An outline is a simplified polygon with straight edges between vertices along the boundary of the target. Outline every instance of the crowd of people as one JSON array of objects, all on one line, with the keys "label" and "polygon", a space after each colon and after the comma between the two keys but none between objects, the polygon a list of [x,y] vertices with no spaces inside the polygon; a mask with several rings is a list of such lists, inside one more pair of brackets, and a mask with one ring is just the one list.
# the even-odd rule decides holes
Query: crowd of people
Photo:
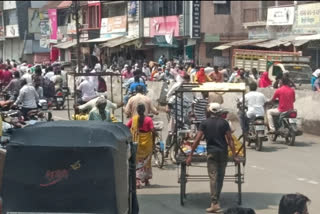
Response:
[{"label": "crowd of people", "polygon": [[[277,88],[271,101],[279,99],[279,107],[267,111],[270,133],[276,132],[272,116],[294,109],[295,98],[294,84],[286,73],[278,77],[274,84],[269,78],[268,72],[259,72],[255,69],[249,72],[241,68],[234,67],[231,71],[225,67],[212,66],[208,63],[206,67],[193,64],[180,65],[168,60],[162,55],[157,62],[152,61],[148,63],[129,65],[124,65],[120,72],[124,82],[123,87],[127,90],[124,100],[119,103],[114,103],[108,100],[106,80],[100,76],[83,76],[76,81],[78,98],[75,102],[75,113],[88,113],[88,120],[111,122],[117,121],[111,110],[123,107],[126,115],[129,120],[126,124],[132,133],[132,140],[138,144],[136,159],[136,184],[138,188],[149,185],[152,178],[152,170],[151,163],[154,141],[157,134],[150,114],[157,115],[158,111],[148,94],[147,81],[159,81],[174,82],[167,92],[167,112],[169,117],[167,145],[173,136],[176,122],[179,128],[184,128],[192,119],[197,126],[197,133],[190,153],[186,161],[189,166],[192,161],[193,153],[203,138],[207,141],[208,161],[208,170],[210,181],[211,205],[206,211],[213,213],[220,210],[219,200],[228,159],[228,145],[231,149],[234,162],[239,162],[239,158],[236,154],[232,135],[232,128],[226,120],[220,117],[223,101],[223,94],[215,93],[203,93],[191,100],[187,97],[176,97],[174,92],[187,82],[196,83],[214,82],[245,83],[249,90],[244,101],[248,108],[246,115],[239,115],[242,128],[244,132],[248,132],[248,121],[252,118],[265,115],[265,104],[269,102],[263,94],[257,91],[258,87],[262,88],[271,87]],[[25,62],[19,63],[10,60],[0,64],[0,81],[3,92],[9,94],[9,100],[0,103],[2,105],[22,105],[21,111],[25,117],[30,110],[36,109],[40,99],[49,99],[53,97],[56,91],[67,85],[67,76],[63,66],[58,63],[43,65],[32,65]],[[302,195],[287,195],[280,200],[279,214],[307,214],[306,204],[311,200]],[[101,65],[97,63],[93,68],[83,67],[84,72],[90,74],[102,72]],[[320,71],[319,69],[313,73],[313,86],[318,92],[320,86],[319,81]],[[225,213],[256,213],[251,209],[233,208]],[[178,121],[175,121],[176,108],[183,108],[185,118],[177,114]]]},{"label": "crowd of people", "polygon": [[5,63],[0,61],[0,75],[1,93],[5,98],[0,102],[1,107],[11,106],[12,107],[16,106],[21,105],[21,110],[24,117],[27,117],[27,113],[32,110],[37,109],[39,104],[39,100],[44,99],[52,99],[55,95],[56,91],[61,90],[67,83],[66,77],[66,73],[63,66],[58,63],[49,64],[45,65],[35,64],[27,64],[27,62],[23,62],[19,63],[14,60],[8,60]]}]

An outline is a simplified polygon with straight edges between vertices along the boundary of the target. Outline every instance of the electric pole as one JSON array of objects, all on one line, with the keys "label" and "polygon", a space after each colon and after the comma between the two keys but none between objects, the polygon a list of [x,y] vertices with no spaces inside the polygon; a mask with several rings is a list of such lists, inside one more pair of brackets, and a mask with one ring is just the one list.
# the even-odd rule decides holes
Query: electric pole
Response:
[{"label": "electric pole", "polygon": [[81,63],[80,58],[81,53],[80,48],[80,36],[81,32],[79,31],[80,27],[79,18],[79,12],[80,8],[79,1],[73,1],[72,4],[72,10],[73,18],[75,21],[76,32],[77,48],[77,61],[78,73],[82,73]]}]

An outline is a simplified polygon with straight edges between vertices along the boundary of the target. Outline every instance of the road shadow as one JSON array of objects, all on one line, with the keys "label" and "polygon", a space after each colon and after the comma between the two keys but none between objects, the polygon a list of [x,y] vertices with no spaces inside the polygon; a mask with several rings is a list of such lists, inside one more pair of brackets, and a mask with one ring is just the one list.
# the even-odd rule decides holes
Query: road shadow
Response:
[{"label": "road shadow", "polygon": [[[143,202],[147,197],[149,202],[151,202],[149,206],[153,206],[153,202],[162,201],[165,199],[165,201],[170,201],[171,205],[170,206],[178,208],[181,213],[192,213],[191,210],[205,210],[210,204],[210,197],[209,193],[187,193],[187,197],[185,201],[185,205],[179,208],[180,204],[180,194],[161,194],[159,195],[139,194],[139,201]],[[252,208],[257,211],[259,210],[270,209],[271,206],[275,209],[278,207],[280,200],[284,193],[265,193],[247,192],[242,193],[242,207],[247,207]],[[226,209],[232,207],[238,206],[238,194],[235,192],[226,192],[221,194],[220,202],[221,208]],[[172,213],[171,211],[167,213]],[[156,207],[153,208],[156,209]]]},{"label": "road shadow", "polygon": [[278,152],[276,151],[287,149],[287,147],[274,146],[266,145],[264,146],[263,146],[261,151],[259,152],[267,152],[265,153],[274,152]]},{"label": "road shadow", "polygon": [[[298,139],[298,141],[296,140],[293,147],[313,147],[311,146],[317,143],[312,142],[302,142],[302,141]],[[275,142],[270,142],[271,145],[284,145],[288,147],[292,147],[288,145],[285,140],[281,139],[282,140],[278,140]]]}]

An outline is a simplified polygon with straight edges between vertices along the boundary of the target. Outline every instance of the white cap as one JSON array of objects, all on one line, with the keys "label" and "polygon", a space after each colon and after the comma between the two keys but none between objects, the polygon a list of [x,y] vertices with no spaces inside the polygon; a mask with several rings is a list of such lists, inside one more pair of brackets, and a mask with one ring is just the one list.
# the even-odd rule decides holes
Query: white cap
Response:
[{"label": "white cap", "polygon": [[209,106],[208,110],[213,113],[216,113],[222,110],[221,107],[222,106],[218,103],[210,103]]}]

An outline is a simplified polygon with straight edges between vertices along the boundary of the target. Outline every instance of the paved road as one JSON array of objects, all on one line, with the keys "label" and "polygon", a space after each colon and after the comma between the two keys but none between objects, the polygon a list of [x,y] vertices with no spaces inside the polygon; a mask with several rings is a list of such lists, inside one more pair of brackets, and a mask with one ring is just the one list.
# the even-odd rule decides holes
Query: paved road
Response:
[{"label": "paved road", "polygon": [[[313,201],[309,206],[310,213],[315,214],[320,210],[320,172],[319,168],[320,158],[320,137],[309,135],[305,135],[302,137],[298,137],[296,145],[293,148],[283,144],[284,142],[280,140],[276,143],[272,143],[266,142],[262,152],[258,152],[252,149],[248,149],[247,162],[245,169],[245,182],[243,185],[243,206],[254,208],[258,214],[273,214],[277,213],[278,204],[282,195],[289,193],[294,193],[298,192],[306,195]],[[151,181],[151,187],[138,190],[138,195],[140,206],[141,214],[158,214],[162,213],[171,214],[184,214],[205,213],[204,209],[209,206],[209,182],[187,183],[187,201],[185,206],[181,207],[179,201],[179,194],[180,188],[177,182],[178,171],[176,165],[172,165],[169,160],[167,164],[162,170],[154,168],[153,173],[154,178]],[[221,204],[223,208],[228,208],[237,204],[237,187],[235,183],[225,183],[221,199]],[[206,167],[204,163],[196,167],[192,167],[188,170],[190,174],[202,174],[206,175]],[[54,115],[56,119],[63,119],[67,118],[66,111],[55,111]],[[231,168],[227,171],[232,174],[235,170]],[[165,116],[161,115],[164,120]]]}]

